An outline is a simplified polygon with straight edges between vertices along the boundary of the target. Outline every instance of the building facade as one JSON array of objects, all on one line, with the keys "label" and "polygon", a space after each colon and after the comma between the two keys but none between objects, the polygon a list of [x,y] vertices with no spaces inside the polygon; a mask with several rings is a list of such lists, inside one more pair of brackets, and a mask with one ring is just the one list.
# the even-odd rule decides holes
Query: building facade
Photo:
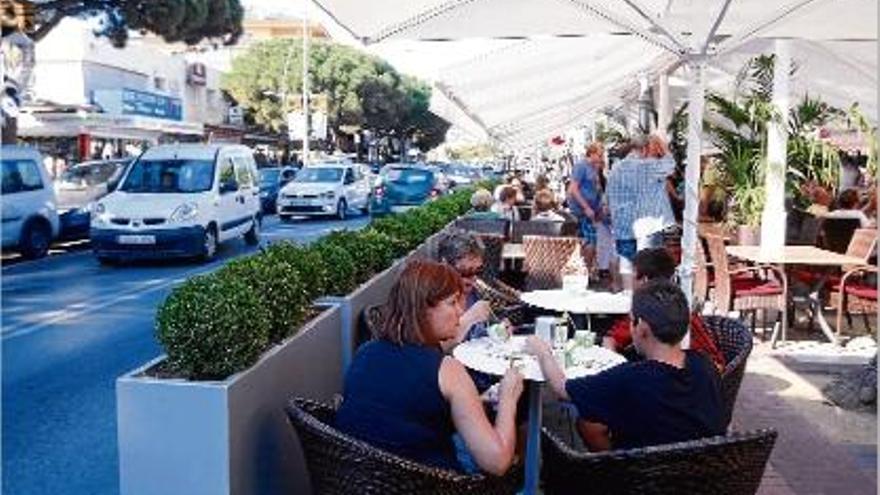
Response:
[{"label": "building facade", "polygon": [[115,48],[104,38],[96,36],[89,21],[67,18],[36,46],[36,65],[31,99],[19,120],[19,136],[38,145],[45,152],[76,160],[132,154],[147,145],[165,141],[198,141],[204,138],[204,125],[222,124],[227,120],[228,106],[220,90],[220,72],[184,54],[169,54],[158,47],[132,38],[124,49]]}]

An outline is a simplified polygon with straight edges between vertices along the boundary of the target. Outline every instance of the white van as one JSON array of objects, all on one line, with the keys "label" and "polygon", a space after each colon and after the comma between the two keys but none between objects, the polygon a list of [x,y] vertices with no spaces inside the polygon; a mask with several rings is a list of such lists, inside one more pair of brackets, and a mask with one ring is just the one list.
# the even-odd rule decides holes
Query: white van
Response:
[{"label": "white van", "polygon": [[0,150],[0,163],[2,167],[2,193],[0,197],[2,201],[2,248],[16,248],[25,258],[40,258],[47,254],[52,241],[59,233],[59,220],[56,204],[56,198],[51,179],[43,165],[40,153],[33,148],[5,144]]},{"label": "white van", "polygon": [[370,176],[365,175],[362,165],[350,163],[323,162],[303,168],[296,174],[295,178],[281,189],[277,201],[278,217],[284,222],[290,221],[293,216],[326,215],[333,215],[342,220],[346,219],[349,208],[356,208],[364,213],[368,213],[371,196]]},{"label": "white van", "polygon": [[94,255],[103,263],[111,263],[121,259],[199,256],[206,261],[214,258],[218,243],[241,236],[251,245],[258,244],[261,218],[258,174],[252,151],[246,146],[215,144],[176,144],[151,147],[132,163],[116,190],[99,200],[93,207],[90,234]]}]

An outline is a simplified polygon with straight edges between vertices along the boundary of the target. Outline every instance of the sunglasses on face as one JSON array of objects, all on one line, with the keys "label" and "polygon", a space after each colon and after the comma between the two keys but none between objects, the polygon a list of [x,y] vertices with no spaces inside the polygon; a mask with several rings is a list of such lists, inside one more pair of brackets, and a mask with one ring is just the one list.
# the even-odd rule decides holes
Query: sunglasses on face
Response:
[{"label": "sunglasses on face", "polygon": [[480,266],[468,269],[457,269],[459,275],[463,278],[473,278],[482,273],[484,267],[481,264]]}]

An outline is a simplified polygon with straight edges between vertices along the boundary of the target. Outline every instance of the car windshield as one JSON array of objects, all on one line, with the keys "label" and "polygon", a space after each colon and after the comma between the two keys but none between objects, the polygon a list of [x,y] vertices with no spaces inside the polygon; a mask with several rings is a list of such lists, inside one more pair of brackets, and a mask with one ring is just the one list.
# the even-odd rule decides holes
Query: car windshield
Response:
[{"label": "car windshield", "polygon": [[306,183],[334,183],[340,181],[343,173],[343,168],[337,168],[323,167],[317,168],[303,168],[296,176],[293,182]]},{"label": "car windshield", "polygon": [[142,193],[179,193],[202,192],[210,190],[213,184],[214,168],[214,160],[152,159],[135,161],[120,190],[120,191]]},{"label": "car windshield", "polygon": [[72,167],[66,170],[61,176],[60,181],[64,183],[81,186],[81,185],[92,186],[108,182],[123,165],[121,162],[109,162],[107,163],[83,164]]},{"label": "car windshield", "polygon": [[260,183],[269,185],[277,183],[279,179],[280,173],[280,169],[265,169],[260,171]]},{"label": "car windshield", "polygon": [[392,168],[385,171],[385,181],[400,184],[423,184],[429,182],[431,179],[432,173],[426,170],[402,168]]}]

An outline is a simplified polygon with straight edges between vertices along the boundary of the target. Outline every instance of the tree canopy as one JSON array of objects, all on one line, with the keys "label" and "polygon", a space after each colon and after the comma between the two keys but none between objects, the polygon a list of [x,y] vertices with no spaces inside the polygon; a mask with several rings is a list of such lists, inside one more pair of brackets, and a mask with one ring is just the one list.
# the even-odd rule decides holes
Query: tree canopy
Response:
[{"label": "tree canopy", "polygon": [[43,2],[34,2],[36,29],[32,37],[38,41],[44,36],[66,16],[102,16],[104,26],[97,33],[109,37],[116,47],[124,47],[130,30],[154,33],[168,42],[180,42],[195,44],[207,38],[222,38],[225,44],[234,44],[242,33],[242,22],[244,11],[239,0],[52,0]]},{"label": "tree canopy", "polygon": [[[326,96],[328,123],[332,129],[356,130],[369,129],[378,136],[411,137],[420,148],[427,150],[442,142],[449,125],[428,110],[431,93],[430,87],[424,83],[398,72],[386,61],[343,45],[324,41],[313,41],[309,48],[309,94]],[[282,39],[257,43],[232,61],[232,70],[224,77],[224,87],[234,99],[251,113],[256,123],[277,131],[285,128],[285,114],[302,109],[302,41],[298,39]]]}]

